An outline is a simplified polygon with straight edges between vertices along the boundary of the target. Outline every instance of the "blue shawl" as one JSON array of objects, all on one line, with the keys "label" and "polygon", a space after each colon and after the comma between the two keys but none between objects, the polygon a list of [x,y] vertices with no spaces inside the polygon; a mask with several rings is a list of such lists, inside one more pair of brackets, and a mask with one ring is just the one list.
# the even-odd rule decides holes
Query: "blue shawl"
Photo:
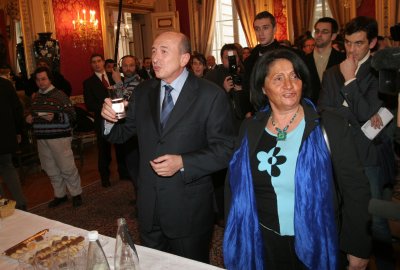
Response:
[{"label": "blue shawl", "polygon": [[[294,216],[295,250],[298,257],[308,269],[336,270],[337,266],[338,240],[333,205],[333,198],[334,190],[331,159],[320,126],[314,129],[303,143],[297,161],[295,173],[295,212]],[[225,266],[230,270],[237,269],[257,270],[264,269],[264,252],[263,241],[258,220],[257,209],[249,160],[249,151],[247,133],[243,137],[241,145],[234,154],[229,166],[229,179],[232,196],[231,205],[224,236],[223,249]]]}]

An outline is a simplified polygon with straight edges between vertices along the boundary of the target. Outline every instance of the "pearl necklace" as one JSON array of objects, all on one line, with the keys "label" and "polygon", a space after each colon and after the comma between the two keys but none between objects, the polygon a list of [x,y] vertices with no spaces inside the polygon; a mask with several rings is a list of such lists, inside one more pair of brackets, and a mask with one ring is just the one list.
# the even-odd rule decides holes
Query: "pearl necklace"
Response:
[{"label": "pearl necklace", "polygon": [[270,119],[271,117],[271,123],[273,127],[274,127],[277,132],[277,136],[276,140],[278,141],[282,141],[286,140],[287,135],[287,131],[290,125],[292,124],[298,113],[300,108],[300,105],[295,113],[292,117],[288,124],[282,129],[278,128],[276,125],[275,121],[274,121],[272,113],[271,114]]}]

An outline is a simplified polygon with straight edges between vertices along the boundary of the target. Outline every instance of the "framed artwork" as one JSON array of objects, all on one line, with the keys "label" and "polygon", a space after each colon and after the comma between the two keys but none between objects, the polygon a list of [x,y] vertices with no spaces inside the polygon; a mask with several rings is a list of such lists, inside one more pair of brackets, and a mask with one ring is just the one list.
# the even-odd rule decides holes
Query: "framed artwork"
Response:
[{"label": "framed artwork", "polygon": [[167,12],[153,13],[151,14],[152,24],[153,39],[158,35],[163,32],[170,31],[180,31],[179,22],[179,15],[177,11],[175,12]]}]

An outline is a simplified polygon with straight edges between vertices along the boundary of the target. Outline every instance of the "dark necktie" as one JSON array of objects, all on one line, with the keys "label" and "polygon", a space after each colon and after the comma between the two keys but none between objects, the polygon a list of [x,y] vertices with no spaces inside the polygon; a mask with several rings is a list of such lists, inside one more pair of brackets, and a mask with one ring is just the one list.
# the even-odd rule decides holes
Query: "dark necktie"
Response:
[{"label": "dark necktie", "polygon": [[165,89],[165,93],[162,105],[161,115],[160,120],[161,128],[163,129],[165,126],[167,122],[171,112],[174,106],[173,99],[172,100],[171,92],[173,89],[170,85],[166,85],[164,87]]},{"label": "dark necktie", "polygon": [[104,74],[102,74],[102,83],[106,89],[107,88],[109,87],[109,84],[107,80],[106,79]]}]

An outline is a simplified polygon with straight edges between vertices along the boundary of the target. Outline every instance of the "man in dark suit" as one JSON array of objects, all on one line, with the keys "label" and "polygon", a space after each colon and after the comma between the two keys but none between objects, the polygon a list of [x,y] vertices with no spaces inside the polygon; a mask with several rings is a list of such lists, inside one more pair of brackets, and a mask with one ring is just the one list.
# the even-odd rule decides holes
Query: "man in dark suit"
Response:
[{"label": "man in dark suit", "polygon": [[[18,98],[17,94],[11,81],[5,78],[1,74],[0,79],[0,119],[4,128],[0,134],[0,175],[11,193],[12,197],[16,202],[16,207],[19,209],[26,210],[26,200],[23,194],[19,176],[15,168],[12,163],[12,155],[17,149],[17,143],[21,143],[21,137],[23,129],[23,108]],[[8,70],[8,76],[9,74],[9,68],[6,66],[0,68],[0,74],[2,70]],[[0,183],[0,195],[5,196],[2,187]]]},{"label": "man in dark suit", "polygon": [[[250,89],[250,78],[253,68],[257,61],[260,56],[269,51],[279,48],[289,48],[281,44],[275,39],[275,34],[277,30],[276,21],[275,17],[270,12],[266,11],[262,11],[256,15],[253,24],[253,28],[255,32],[257,40],[260,43],[252,49],[250,56],[248,56],[244,62],[244,78],[243,83],[244,89]],[[293,50],[302,57],[303,57],[301,52],[297,50]]]},{"label": "man in dark suit", "polygon": [[322,17],[314,24],[315,47],[312,53],[306,55],[305,57],[306,63],[310,72],[311,83],[311,87],[307,87],[310,91],[304,94],[311,99],[316,105],[321,89],[321,84],[323,72],[327,69],[342,62],[346,57],[346,55],[332,48],[332,41],[336,39],[338,30],[338,24],[333,18],[327,17]]},{"label": "man in dark suit", "polygon": [[[372,140],[368,139],[361,128],[366,121],[370,120],[373,128],[382,128],[382,120],[377,112],[383,104],[378,95],[379,84],[377,74],[371,67],[371,56],[370,51],[375,45],[377,41],[378,27],[376,19],[360,16],[347,23],[345,29],[345,43],[347,58],[341,63],[327,70],[323,76],[321,94],[318,103],[319,110],[334,111],[341,115],[348,120],[354,135],[358,154],[363,165],[365,174],[369,180],[371,192],[371,197],[377,199],[383,199],[383,190],[386,172],[384,165],[388,164],[387,160],[392,154],[390,149],[386,154],[382,155],[382,151],[388,148],[385,144],[389,139],[384,131],[379,134]],[[371,228],[373,239],[383,242],[387,242],[389,249],[391,246],[391,236],[387,220],[373,215]],[[381,260],[379,254],[375,253],[378,264]],[[376,249],[376,241],[374,245]]]},{"label": "man in dark suit", "polygon": [[136,133],[139,141],[140,165],[138,184],[138,215],[142,245],[205,262],[209,261],[208,255],[213,226],[213,186],[210,174],[227,166],[233,147],[233,129],[232,118],[229,102],[223,90],[209,81],[196,77],[185,68],[190,59],[190,41],[182,33],[166,32],[159,35],[155,40],[152,47],[152,62],[157,78],[142,83],[136,88],[132,102],[128,107],[125,123],[117,123],[116,115],[112,109],[110,99],[106,99],[102,111],[102,116],[106,119],[104,132],[112,142],[122,143]]},{"label": "man in dark suit", "polygon": [[[84,94],[84,99],[88,110],[94,113],[95,119],[94,123],[97,136],[98,156],[98,169],[101,177],[102,187],[108,187],[111,185],[110,180],[110,171],[109,167],[111,162],[111,144],[102,136],[101,127],[101,123],[102,119],[101,114],[101,110],[104,99],[109,96],[107,88],[115,83],[112,78],[112,74],[106,73],[104,57],[99,54],[93,54],[90,59],[90,63],[94,74],[83,82]],[[121,153],[118,145],[115,145],[118,168],[120,179],[125,179],[129,178],[125,163],[125,159]]]},{"label": "man in dark suit", "polygon": [[147,57],[146,56],[143,60],[143,66],[138,72],[139,76],[144,80],[148,80],[155,77],[155,74],[152,65],[151,58]]}]

